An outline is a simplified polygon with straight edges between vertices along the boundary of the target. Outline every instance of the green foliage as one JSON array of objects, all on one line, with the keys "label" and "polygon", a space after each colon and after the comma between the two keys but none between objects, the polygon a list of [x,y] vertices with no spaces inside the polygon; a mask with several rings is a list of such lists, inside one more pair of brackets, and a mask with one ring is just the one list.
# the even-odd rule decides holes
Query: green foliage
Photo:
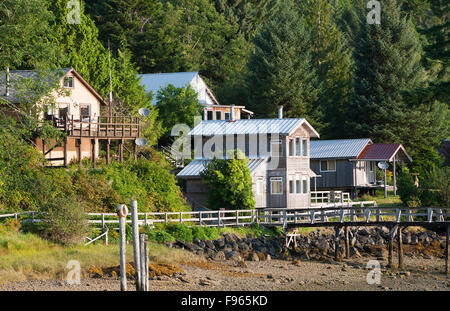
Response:
[{"label": "green foliage", "polygon": [[191,228],[185,225],[181,224],[171,224],[166,227],[167,232],[176,239],[188,242],[192,242],[194,237]]},{"label": "green foliage", "polygon": [[45,238],[56,243],[67,244],[76,244],[82,242],[88,231],[88,225],[84,210],[81,204],[73,200],[69,200],[66,198],[56,198],[41,208],[42,229],[42,233]]},{"label": "green foliage", "polygon": [[247,159],[244,157],[238,157],[236,152],[235,156],[229,159],[215,159],[211,161],[201,175],[203,183],[209,187],[207,203],[210,208],[217,210],[223,208],[231,210],[242,209],[252,209],[255,205],[252,189],[252,181],[250,171],[247,166]]},{"label": "green foliage", "polygon": [[406,206],[411,207],[420,207],[421,203],[419,196],[419,189],[414,184],[414,178],[407,169],[404,169],[399,175],[397,179],[398,194],[401,200]]},{"label": "green foliage", "polygon": [[254,110],[258,117],[276,117],[277,105],[284,105],[285,117],[309,117],[315,120],[320,112],[317,106],[312,109],[312,105],[317,99],[317,79],[316,70],[312,64],[312,55],[310,47],[311,37],[304,20],[299,14],[297,9],[294,5],[283,4],[275,16],[268,22],[264,26],[254,39],[255,51],[251,56],[248,63],[249,73],[247,80],[250,96],[249,109]]},{"label": "green foliage", "polygon": [[52,67],[57,59],[62,57],[61,51],[58,49],[58,45],[50,40],[54,35],[49,23],[52,19],[52,14],[46,9],[45,0],[2,0],[0,7],[0,68],[3,69],[9,67],[13,69],[33,69],[37,67]]},{"label": "green foliage", "polygon": [[191,127],[194,127],[194,116],[201,116],[201,110],[202,108],[198,100],[198,96],[191,86],[179,88],[174,87],[170,83],[167,87],[158,91],[156,107],[158,110],[158,117],[162,125],[163,132],[166,136],[170,135],[172,128],[177,124],[185,124]]}]

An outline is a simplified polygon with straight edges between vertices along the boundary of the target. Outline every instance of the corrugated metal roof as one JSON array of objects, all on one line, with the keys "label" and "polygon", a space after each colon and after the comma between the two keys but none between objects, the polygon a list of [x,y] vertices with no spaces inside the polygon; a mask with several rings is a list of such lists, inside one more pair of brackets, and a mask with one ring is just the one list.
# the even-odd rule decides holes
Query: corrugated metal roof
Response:
[{"label": "corrugated metal roof", "polygon": [[140,84],[145,87],[145,91],[148,92],[152,91],[154,96],[153,102],[156,103],[156,95],[159,90],[166,88],[170,83],[177,88],[186,87],[191,83],[198,74],[198,72],[178,72],[176,73],[166,73],[144,74],[140,74],[141,80]]},{"label": "corrugated metal roof", "polygon": [[358,157],[357,160],[365,160],[388,161],[392,161],[394,156],[400,151],[403,151],[399,155],[400,159],[406,161],[412,161],[411,157],[406,153],[406,151],[401,144],[395,143],[389,144],[376,144],[368,145]]},{"label": "corrugated metal roof", "polygon": [[277,133],[281,135],[288,135],[305,122],[318,137],[318,133],[314,130],[304,118],[286,118],[284,119],[243,119],[232,121],[213,120],[203,121],[190,131],[188,135],[197,136],[230,135],[261,134],[268,134]]},{"label": "corrugated metal roof", "polygon": [[356,158],[371,141],[368,137],[363,139],[350,139],[328,140],[319,140],[310,142],[310,158],[313,159],[338,158]]},{"label": "corrugated metal roof", "polygon": [[[37,70],[11,70],[9,76],[10,81],[9,96],[5,96],[6,90],[6,71],[0,71],[0,98],[8,101],[13,103],[17,103],[19,101],[19,97],[24,95],[19,93],[24,92],[15,88],[16,83],[23,79],[42,79],[42,73]],[[71,68],[62,68],[54,71],[54,76],[48,75],[48,81],[51,82],[65,75],[73,69]]]},{"label": "corrugated metal roof", "polygon": [[[196,159],[191,162],[181,171],[177,174],[177,177],[181,178],[190,177],[199,177],[201,173],[212,160],[198,159]],[[249,169],[251,174],[263,163],[268,159],[265,158],[257,158],[253,159],[249,159],[247,165]]]}]

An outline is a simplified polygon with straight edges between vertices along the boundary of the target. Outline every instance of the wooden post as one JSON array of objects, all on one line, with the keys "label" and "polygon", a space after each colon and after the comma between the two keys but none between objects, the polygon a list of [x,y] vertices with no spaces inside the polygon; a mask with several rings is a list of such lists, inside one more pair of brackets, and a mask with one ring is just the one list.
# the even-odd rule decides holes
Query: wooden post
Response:
[{"label": "wooden post", "polygon": [[79,138],[78,155],[79,153],[79,164],[81,167],[82,161],[82,138]]},{"label": "wooden post", "polygon": [[384,198],[387,198],[387,169],[382,170],[384,171]]},{"label": "wooden post", "polygon": [[67,148],[68,140],[67,135],[64,139],[64,151],[63,149],[64,157],[64,167],[67,167],[68,161],[67,152]]},{"label": "wooden post", "polygon": [[136,139],[134,142],[134,161],[137,161],[137,148]]},{"label": "wooden post", "polygon": [[404,229],[400,226],[399,225],[397,233],[398,235],[397,239],[398,243],[398,268],[400,269],[404,269],[403,249],[402,242],[402,229]]},{"label": "wooden post", "polygon": [[92,139],[91,141],[92,149],[92,160],[93,168],[96,168],[96,143],[97,143],[96,139]]},{"label": "wooden post", "polygon": [[346,226],[344,227],[345,239],[345,246],[346,258],[349,259],[350,257],[350,252],[349,235],[349,230],[348,226]]},{"label": "wooden post", "polygon": [[123,158],[124,160],[123,153],[123,148],[124,140],[123,137],[120,141],[119,147],[120,151],[119,149],[120,157],[120,163],[123,163]]},{"label": "wooden post", "polygon": [[395,155],[393,161],[393,185],[394,195],[395,197],[397,193],[396,188],[396,159],[397,155]]},{"label": "wooden post", "polygon": [[125,227],[126,219],[128,212],[126,205],[120,205],[117,210],[119,218],[119,224],[120,246],[120,285],[121,291],[127,291],[126,268],[126,234]]},{"label": "wooden post", "polygon": [[110,162],[110,140],[108,137],[107,141],[106,152],[106,164],[108,165]]},{"label": "wooden post", "polygon": [[140,276],[140,291],[148,291],[148,278],[149,274],[148,259],[148,236],[145,234],[141,234],[140,237],[140,250],[141,254],[140,263],[141,264],[140,271],[141,275]]},{"label": "wooden post", "polygon": [[141,256],[139,244],[139,235],[138,216],[137,201],[132,199],[131,204],[132,227],[134,258],[135,273],[136,285],[136,291],[140,291],[141,289],[140,284],[141,286],[141,281],[140,258]]},{"label": "wooden post", "polygon": [[446,232],[446,238],[445,255],[445,272],[448,276],[449,272],[449,267],[448,263],[449,253],[449,246],[450,230],[450,226],[447,225]]},{"label": "wooden post", "polygon": [[339,249],[339,242],[340,228],[339,226],[335,226],[334,231],[335,229],[335,261],[338,261],[339,257],[338,255]]},{"label": "wooden post", "polygon": [[390,228],[389,236],[388,241],[388,266],[389,268],[393,268],[393,241],[396,233],[397,227],[398,226],[395,226]]}]

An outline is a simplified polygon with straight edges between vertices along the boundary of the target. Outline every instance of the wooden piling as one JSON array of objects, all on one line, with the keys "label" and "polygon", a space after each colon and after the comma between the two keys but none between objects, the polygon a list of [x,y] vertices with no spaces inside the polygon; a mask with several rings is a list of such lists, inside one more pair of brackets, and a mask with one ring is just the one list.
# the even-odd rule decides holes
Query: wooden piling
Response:
[{"label": "wooden piling", "polygon": [[108,137],[106,147],[106,164],[108,165],[110,162],[110,140]]},{"label": "wooden piling", "polygon": [[345,250],[346,258],[349,259],[350,257],[350,251],[349,234],[349,230],[348,226],[346,226],[344,227],[345,239]]},{"label": "wooden piling", "polygon": [[127,290],[126,267],[126,233],[125,229],[126,217],[128,213],[128,208],[124,205],[120,205],[117,210],[119,218],[119,224],[120,246],[120,288],[122,292]]},{"label": "wooden piling", "polygon": [[446,238],[445,255],[445,272],[448,276],[449,272],[449,267],[448,263],[449,253],[449,246],[450,230],[450,226],[447,225],[446,230]]},{"label": "wooden piling", "polygon": [[339,243],[340,227],[337,226],[334,228],[335,232],[335,261],[338,261],[339,257]]},{"label": "wooden piling", "polygon": [[389,233],[388,244],[388,266],[389,268],[393,268],[393,233],[391,232]]},{"label": "wooden piling", "polygon": [[131,204],[132,227],[133,244],[134,254],[135,277],[136,291],[140,291],[141,289],[141,273],[140,266],[141,268],[140,259],[141,256],[140,247],[139,235],[138,216],[137,201],[132,199]]},{"label": "wooden piling", "polygon": [[140,271],[141,275],[140,276],[140,290],[143,291],[148,291],[148,240],[148,236],[145,234],[141,234],[139,239],[140,243],[140,251],[141,255],[140,260],[140,266],[141,264]]},{"label": "wooden piling", "polygon": [[402,229],[404,229],[400,226],[398,226],[397,232],[398,238],[397,236],[398,248],[398,267],[399,269],[403,269],[405,268],[404,264],[402,238]]}]

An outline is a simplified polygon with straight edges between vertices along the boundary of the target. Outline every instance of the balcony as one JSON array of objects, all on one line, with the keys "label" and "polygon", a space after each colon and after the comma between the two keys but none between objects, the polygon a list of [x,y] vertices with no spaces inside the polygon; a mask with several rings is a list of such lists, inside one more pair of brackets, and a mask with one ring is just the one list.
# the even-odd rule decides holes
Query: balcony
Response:
[{"label": "balcony", "polygon": [[119,138],[128,139],[134,139],[140,137],[140,117],[126,116],[112,116],[90,117],[76,118],[72,115],[68,115],[64,118],[59,118],[52,116],[48,119],[54,122],[54,126],[67,133],[68,137],[82,137],[110,139],[115,139]]}]

